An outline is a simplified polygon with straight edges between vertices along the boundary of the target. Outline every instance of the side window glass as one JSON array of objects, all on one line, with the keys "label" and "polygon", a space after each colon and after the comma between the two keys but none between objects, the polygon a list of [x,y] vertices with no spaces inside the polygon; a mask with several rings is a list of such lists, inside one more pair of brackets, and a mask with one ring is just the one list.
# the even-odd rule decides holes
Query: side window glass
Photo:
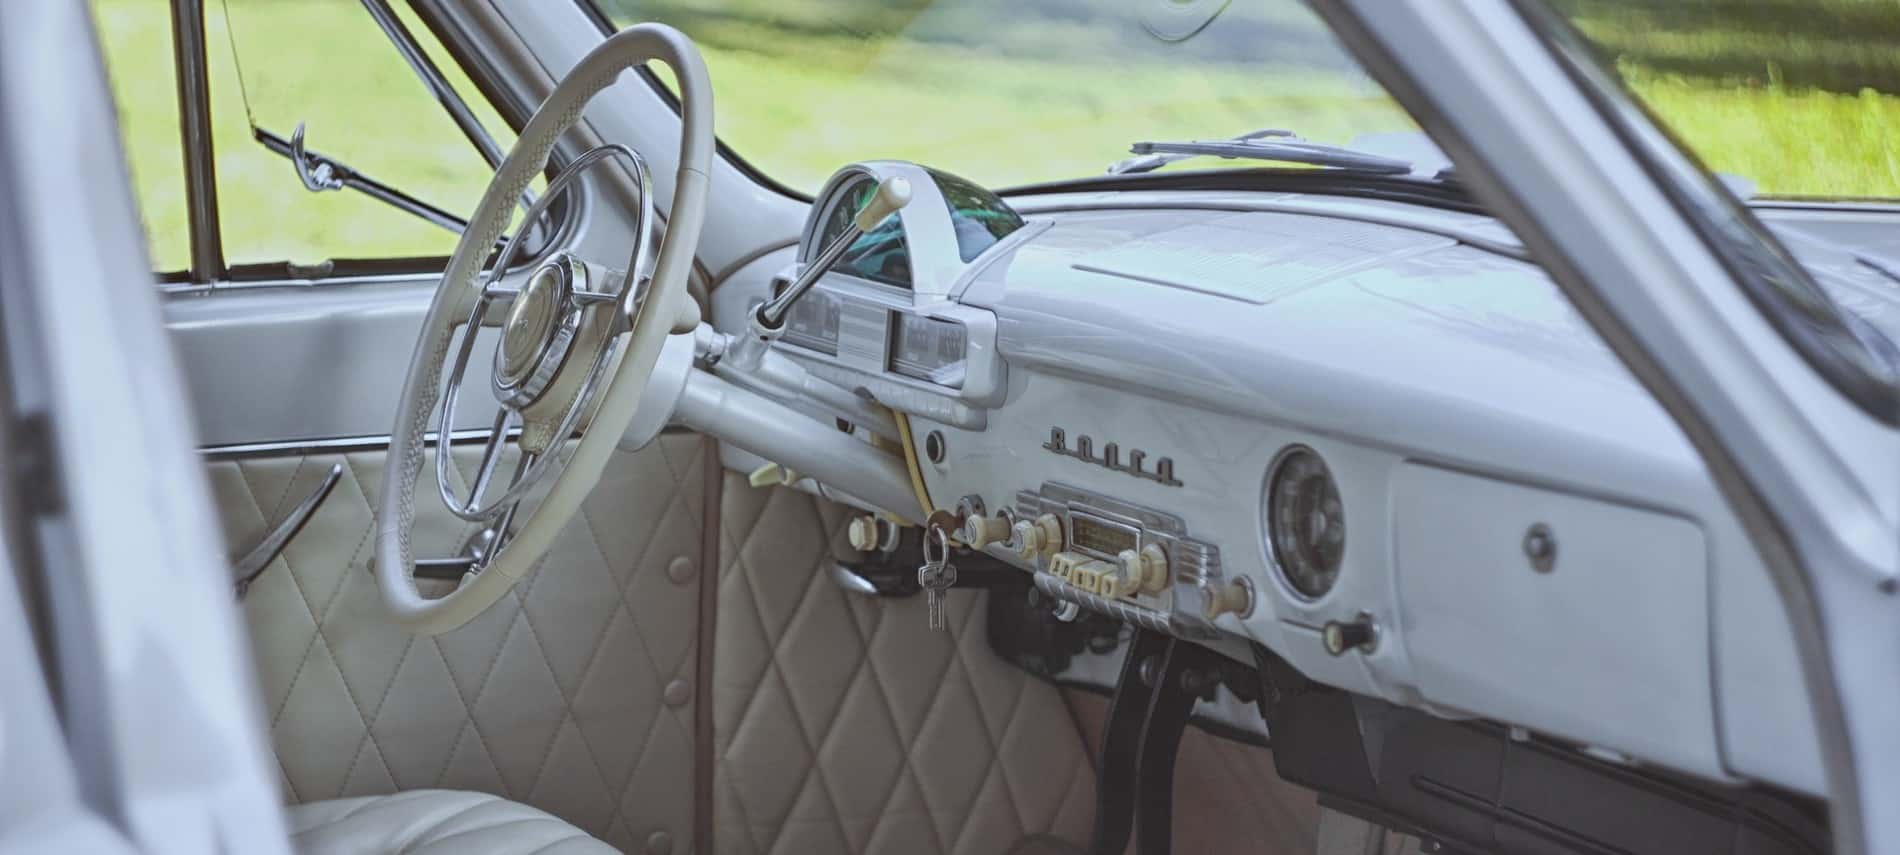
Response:
[{"label": "side window glass", "polygon": [[140,214],[146,230],[152,265],[161,273],[184,271],[190,266],[190,247],[169,4],[147,0],[93,0],[95,25],[105,61]]},{"label": "side window glass", "polygon": [[[480,151],[450,116],[360,0],[204,0],[206,59],[217,184],[217,219],[226,267],[236,279],[293,274],[321,278],[337,268],[327,262],[372,261],[382,270],[436,270],[458,240],[458,230],[351,188],[310,191],[285,151],[301,123],[307,152],[326,156],[345,170],[458,221],[470,215],[494,172]],[[162,274],[182,274],[190,265],[190,230],[170,4],[161,0],[91,0],[154,266]],[[387,3],[391,12],[466,104],[503,153],[515,135],[421,20],[403,3]]]},{"label": "side window glass", "polygon": [[[305,187],[290,160],[257,141],[255,127],[288,142],[301,122],[307,150],[331,157],[358,173],[459,218],[470,216],[493,171],[358,0],[207,0],[206,35],[222,236],[227,266],[291,263],[307,267],[329,260],[439,258],[451,252],[459,235],[423,218],[351,189],[314,192]],[[430,32],[403,4],[391,3],[401,21],[505,151],[514,136]]]}]

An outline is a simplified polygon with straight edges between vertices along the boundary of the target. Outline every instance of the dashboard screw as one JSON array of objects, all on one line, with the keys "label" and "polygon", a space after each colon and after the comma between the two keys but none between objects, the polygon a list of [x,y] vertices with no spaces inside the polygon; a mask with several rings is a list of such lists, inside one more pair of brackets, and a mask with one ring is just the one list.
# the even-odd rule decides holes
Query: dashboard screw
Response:
[{"label": "dashboard screw", "polygon": [[928,460],[934,464],[940,464],[944,461],[947,452],[945,439],[940,431],[932,430],[927,435],[925,441],[925,450]]}]

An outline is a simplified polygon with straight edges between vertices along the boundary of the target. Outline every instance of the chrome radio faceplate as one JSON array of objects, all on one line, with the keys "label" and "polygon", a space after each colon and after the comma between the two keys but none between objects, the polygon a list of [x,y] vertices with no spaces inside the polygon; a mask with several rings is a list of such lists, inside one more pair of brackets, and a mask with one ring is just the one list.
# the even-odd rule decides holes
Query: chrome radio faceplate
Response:
[{"label": "chrome radio faceplate", "polygon": [[1188,536],[1186,522],[1178,516],[1058,483],[1044,483],[1039,489],[1018,491],[1014,511],[1018,518],[1033,520],[1049,515],[1060,523],[1062,544],[1036,559],[1035,584],[1043,592],[1085,608],[1182,638],[1211,639],[1220,636],[1207,615],[1210,595],[1223,583],[1219,548]]}]

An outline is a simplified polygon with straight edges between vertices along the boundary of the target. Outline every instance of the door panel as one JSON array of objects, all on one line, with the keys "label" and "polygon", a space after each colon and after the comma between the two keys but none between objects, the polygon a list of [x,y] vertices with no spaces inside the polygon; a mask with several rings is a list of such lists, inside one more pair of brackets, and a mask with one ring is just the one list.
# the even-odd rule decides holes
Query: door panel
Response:
[{"label": "door panel", "polygon": [[[440,277],[431,275],[337,285],[240,290],[206,295],[177,295],[166,302],[167,324],[185,372],[202,444],[208,447],[301,440],[387,436],[423,318]],[[463,385],[471,389],[487,389],[495,330],[482,332]],[[494,410],[464,406],[455,429],[486,428]]]},{"label": "door panel", "polygon": [[[251,588],[243,607],[254,643],[264,705],[287,799],[294,802],[435,787],[493,792],[545,809],[622,849],[634,850],[656,832],[690,840],[693,812],[694,673],[707,440],[671,433],[638,452],[615,454],[601,481],[541,567],[510,596],[462,629],[431,638],[406,635],[385,617],[369,567],[385,453],[377,451],[213,460],[208,466],[232,553],[248,548],[338,462],[345,464],[344,478],[304,530]],[[420,501],[416,537],[418,556],[449,556],[473,530],[433,501]],[[464,445],[453,452],[463,477],[473,472],[481,447]]]}]

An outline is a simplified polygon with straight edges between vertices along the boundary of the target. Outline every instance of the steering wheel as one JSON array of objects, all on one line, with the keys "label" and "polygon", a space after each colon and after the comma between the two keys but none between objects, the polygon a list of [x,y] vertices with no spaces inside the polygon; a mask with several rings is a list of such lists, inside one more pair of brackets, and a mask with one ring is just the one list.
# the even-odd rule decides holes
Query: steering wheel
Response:
[{"label": "steering wheel", "polygon": [[[380,504],[374,572],[383,600],[396,623],[414,633],[435,634],[459,627],[486,610],[532,571],[599,479],[617,441],[631,420],[669,332],[697,315],[685,289],[702,224],[714,141],[710,83],[701,56],[685,34],[661,24],[643,24],[620,31],[595,48],[570,71],[531,118],[492,180],[452,255],[423,323],[398,406]],[[487,278],[481,277],[485,262],[531,180],[544,170],[557,139],[578,121],[587,102],[624,72],[653,59],[670,65],[678,82],[681,122],[678,167],[665,232],[649,279],[644,270],[650,194],[643,159],[623,146],[601,146],[569,165],[529,211]],[[624,274],[559,252],[531,272],[518,290],[499,283],[528,225],[576,174],[613,155],[630,162],[641,190],[636,245]],[[443,402],[436,468],[440,497],[458,517],[486,523],[486,540],[452,593],[425,599],[416,587],[412,549],[417,481],[425,459],[425,433],[440,397]],[[454,494],[447,442],[458,388],[485,313],[505,300],[509,305],[495,349],[492,389],[500,408],[466,501]],[[505,488],[498,488],[494,476],[511,435],[520,455]],[[445,396],[439,391],[457,328],[464,330]],[[514,520],[523,498],[545,485],[545,493],[523,520]],[[564,456],[568,440],[585,421],[580,438]]]}]

